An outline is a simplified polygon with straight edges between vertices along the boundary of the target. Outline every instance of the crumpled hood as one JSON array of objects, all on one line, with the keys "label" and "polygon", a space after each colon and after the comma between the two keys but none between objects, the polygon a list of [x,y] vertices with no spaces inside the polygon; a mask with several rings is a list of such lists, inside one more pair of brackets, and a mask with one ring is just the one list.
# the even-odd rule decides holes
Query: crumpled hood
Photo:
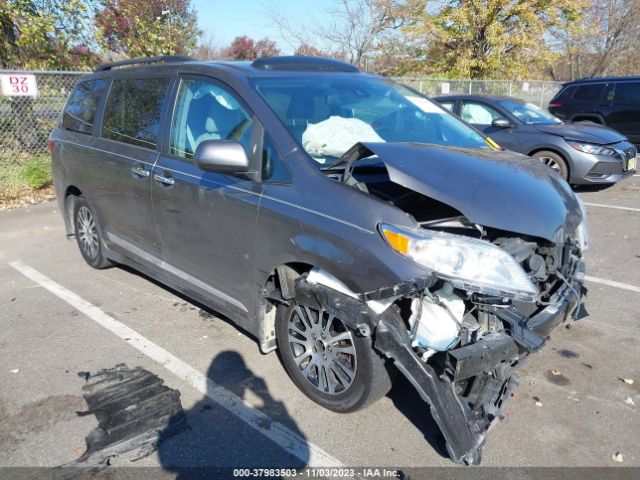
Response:
[{"label": "crumpled hood", "polygon": [[338,163],[348,162],[376,154],[385,165],[391,181],[453,207],[474,223],[507,231],[543,238],[552,242],[563,241],[561,236],[567,233],[574,233],[582,217],[577,198],[569,186],[560,176],[537,160],[514,152],[498,151],[487,149],[466,149],[414,143],[362,143],[356,145],[346,153]]},{"label": "crumpled hood", "polygon": [[626,137],[614,130],[604,126],[593,123],[562,123],[555,125],[536,125],[535,128],[542,132],[560,136],[566,139],[582,141],[590,143],[607,144],[614,143],[626,140]]}]

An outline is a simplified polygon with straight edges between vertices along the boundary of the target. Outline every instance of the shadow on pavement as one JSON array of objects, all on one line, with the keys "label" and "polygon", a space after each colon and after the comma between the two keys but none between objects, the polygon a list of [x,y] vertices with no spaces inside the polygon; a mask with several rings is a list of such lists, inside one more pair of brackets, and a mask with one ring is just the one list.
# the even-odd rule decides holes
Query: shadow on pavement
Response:
[{"label": "shadow on pavement", "polygon": [[[185,427],[179,432],[170,432],[160,440],[158,451],[160,463],[166,470],[177,473],[178,479],[234,478],[233,468],[257,468],[300,469],[306,467],[309,457],[308,448],[302,456],[294,456],[205,396],[186,413]],[[233,351],[224,351],[217,355],[212,362],[207,373],[209,379],[241,398],[258,400],[260,404],[257,409],[268,415],[271,420],[282,424],[299,436],[304,437],[282,402],[273,399],[263,378],[255,375],[246,365],[241,355]],[[271,428],[267,423],[264,428]]]},{"label": "shadow on pavement", "polygon": [[393,387],[388,396],[393,402],[396,408],[411,421],[414,426],[424,435],[426,441],[430,444],[434,451],[444,458],[449,458],[444,439],[435,421],[430,413],[430,408],[428,404],[422,400],[416,390],[404,376],[399,373],[395,378]]},{"label": "shadow on pavement", "polygon": [[575,185],[573,188],[575,193],[596,192],[606,190],[616,185],[615,182],[611,184],[602,184],[580,185]]}]

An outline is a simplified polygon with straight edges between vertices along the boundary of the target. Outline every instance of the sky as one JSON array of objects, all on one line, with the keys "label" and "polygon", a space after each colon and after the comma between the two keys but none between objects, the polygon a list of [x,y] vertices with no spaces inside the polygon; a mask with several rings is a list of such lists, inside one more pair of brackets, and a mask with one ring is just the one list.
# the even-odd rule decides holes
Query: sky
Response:
[{"label": "sky", "polygon": [[293,49],[280,34],[279,29],[273,25],[268,14],[272,6],[281,12],[285,12],[289,20],[298,20],[308,24],[312,22],[320,22],[327,18],[326,10],[331,8],[335,4],[335,0],[191,0],[197,12],[199,27],[204,31],[205,39],[208,34],[213,40],[214,44],[221,47],[228,45],[237,36],[246,35],[256,40],[265,37],[275,41],[283,53],[288,54],[292,53]]}]

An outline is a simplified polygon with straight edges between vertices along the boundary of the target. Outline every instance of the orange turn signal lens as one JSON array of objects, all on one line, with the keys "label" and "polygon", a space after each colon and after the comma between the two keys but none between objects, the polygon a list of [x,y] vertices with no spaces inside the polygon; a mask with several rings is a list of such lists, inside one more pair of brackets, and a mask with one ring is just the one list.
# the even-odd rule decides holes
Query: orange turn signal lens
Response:
[{"label": "orange turn signal lens", "polygon": [[389,230],[383,228],[382,231],[384,236],[391,247],[395,250],[405,255],[408,253],[409,247],[409,237],[405,236],[400,233]]}]

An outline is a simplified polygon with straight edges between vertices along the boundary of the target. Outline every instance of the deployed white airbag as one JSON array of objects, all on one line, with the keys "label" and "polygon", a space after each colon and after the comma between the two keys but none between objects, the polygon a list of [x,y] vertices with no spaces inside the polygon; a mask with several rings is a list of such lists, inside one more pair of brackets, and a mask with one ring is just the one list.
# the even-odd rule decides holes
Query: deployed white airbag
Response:
[{"label": "deployed white airbag", "polygon": [[355,144],[359,142],[385,142],[369,124],[359,119],[353,118],[346,118],[338,116],[332,116],[327,119],[315,124],[309,124],[302,136],[302,146],[313,158],[321,158],[326,156],[339,157]]}]

